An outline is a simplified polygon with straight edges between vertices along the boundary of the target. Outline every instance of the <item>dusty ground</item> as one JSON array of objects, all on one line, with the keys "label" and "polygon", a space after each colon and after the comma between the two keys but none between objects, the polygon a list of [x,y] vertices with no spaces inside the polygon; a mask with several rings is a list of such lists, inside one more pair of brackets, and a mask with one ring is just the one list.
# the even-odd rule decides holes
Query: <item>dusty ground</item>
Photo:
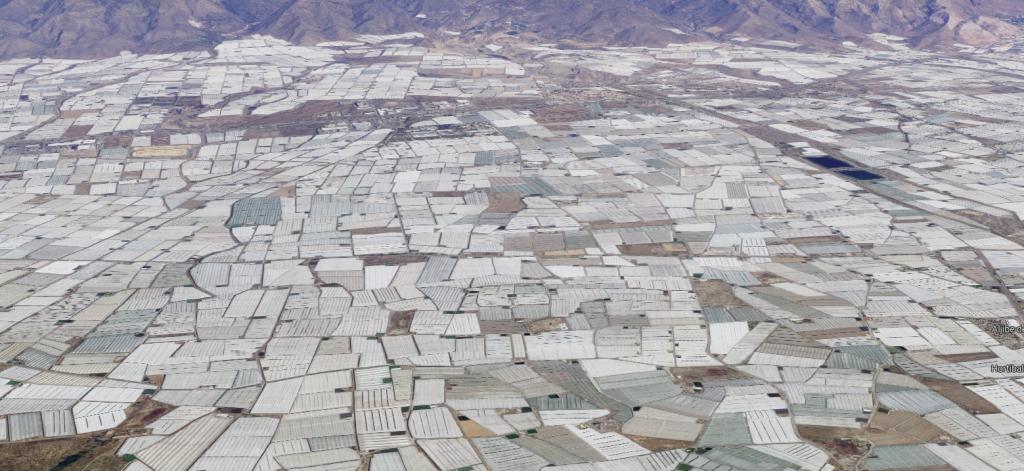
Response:
[{"label": "dusty ground", "polygon": [[542,252],[540,255],[545,258],[553,258],[576,257],[580,257],[585,255],[585,249],[570,249],[568,250],[559,250]]},{"label": "dusty ground", "polygon": [[859,430],[831,427],[797,425],[797,431],[800,436],[825,448],[833,458],[833,464],[837,469],[850,470],[857,469],[857,463],[870,451],[870,443],[860,437],[861,433]]},{"label": "dusty ground", "polygon": [[887,414],[883,413],[874,414],[866,431],[866,438],[878,446],[913,444],[934,442],[943,432],[942,430],[915,414],[901,411],[894,411]]},{"label": "dusty ground", "polygon": [[111,471],[123,469],[126,462],[114,454],[120,445],[120,440],[105,438],[101,435],[90,436],[89,435],[0,445],[0,461],[4,470],[19,471]]},{"label": "dusty ground", "polygon": [[1024,222],[1013,216],[1000,217],[969,210],[955,211],[955,213],[966,217],[981,223],[994,232],[1011,240],[1018,243],[1024,243]]},{"label": "dusty ground", "polygon": [[463,433],[466,438],[471,438],[490,437],[494,436],[494,433],[472,420],[464,420],[458,422],[458,424]]},{"label": "dusty ground", "polygon": [[789,281],[772,273],[764,272],[760,272],[753,274],[758,278],[760,282],[766,285],[776,284]]},{"label": "dusty ground", "polygon": [[410,327],[415,311],[399,311],[391,313],[387,330],[387,335],[406,335],[410,333]]},{"label": "dusty ground", "polygon": [[1000,411],[996,407],[959,383],[948,381],[943,381],[925,378],[917,378],[924,384],[930,388],[973,414],[984,414],[997,413]]},{"label": "dusty ground", "polygon": [[365,265],[404,265],[414,263],[423,262],[427,261],[427,257],[419,254],[385,254],[381,255],[371,255],[362,257]]},{"label": "dusty ground", "polygon": [[787,238],[786,241],[793,244],[822,244],[843,243],[844,241],[842,237],[838,236],[811,236],[807,237],[803,237]]},{"label": "dusty ground", "polygon": [[190,146],[180,145],[178,146],[160,146],[142,147],[134,148],[132,152],[132,158],[187,158],[190,154]]},{"label": "dusty ground", "polygon": [[952,363],[958,363],[968,361],[983,360],[997,358],[996,355],[988,351],[984,352],[942,355],[935,355],[936,357]]},{"label": "dusty ground", "polygon": [[489,204],[484,213],[515,213],[525,208],[520,195],[516,193],[498,192],[488,194],[488,200]]},{"label": "dusty ground", "polygon": [[276,196],[290,198],[295,198],[297,189],[295,184],[291,184],[289,185],[285,185],[271,193],[271,196]]},{"label": "dusty ground", "polygon": [[981,285],[986,288],[997,287],[999,286],[998,282],[992,275],[988,269],[982,266],[972,266],[968,267],[964,267],[956,270],[962,275]]},{"label": "dusty ground", "polygon": [[669,368],[670,373],[679,383],[688,387],[692,382],[697,381],[705,382],[708,381],[719,381],[724,380],[749,378],[750,376],[740,371],[727,367],[707,367]]},{"label": "dusty ground", "polygon": [[591,427],[603,433],[615,432],[623,435],[639,444],[645,448],[656,452],[675,449],[683,449],[695,447],[696,443],[687,441],[660,438],[638,435],[624,433],[622,430],[623,424],[606,418],[602,418],[595,421],[591,422]]},{"label": "dusty ground", "polygon": [[1000,328],[1003,323],[1001,319],[977,319],[971,321],[976,325],[1002,344],[1012,349],[1019,349],[1024,343],[1020,334],[1008,332]]},{"label": "dusty ground", "polygon": [[550,318],[537,319],[526,323],[526,327],[529,332],[533,334],[547,332],[563,330],[567,327],[563,319],[559,318],[549,317]]},{"label": "dusty ground", "polygon": [[746,307],[747,304],[735,296],[730,285],[720,280],[693,280],[693,288],[702,306]]},{"label": "dusty ground", "polygon": [[116,430],[118,434],[131,434],[140,433],[146,426],[159,418],[174,409],[174,407],[163,403],[152,400],[144,396],[142,400],[131,407],[128,411],[128,418]]},{"label": "dusty ground", "polygon": [[649,244],[620,245],[618,248],[623,255],[631,255],[644,256],[648,255],[663,256],[677,256],[686,254],[687,250],[686,245],[679,243],[653,243]]},{"label": "dusty ground", "polygon": [[681,441],[642,436],[638,435],[624,434],[628,438],[636,442],[647,449],[655,452],[676,449],[682,449],[691,448],[695,446],[694,442]]}]

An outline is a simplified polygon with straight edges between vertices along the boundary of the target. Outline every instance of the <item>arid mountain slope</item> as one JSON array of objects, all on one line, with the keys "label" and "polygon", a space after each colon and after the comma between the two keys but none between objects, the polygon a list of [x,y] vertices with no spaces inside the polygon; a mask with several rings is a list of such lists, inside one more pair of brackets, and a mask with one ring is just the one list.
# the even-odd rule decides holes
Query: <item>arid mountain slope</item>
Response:
[{"label": "arid mountain slope", "polygon": [[567,40],[616,45],[652,44],[724,36],[744,36],[756,39],[780,39],[815,45],[829,45],[841,40],[862,40],[867,34],[879,32],[908,37],[916,45],[945,48],[957,42],[975,45],[988,44],[1020,34],[1017,18],[1024,17],[1024,3],[1013,0],[0,0],[0,57],[48,56],[65,57],[101,57],[125,50],[157,52],[205,48],[223,39],[254,33],[267,34],[300,43],[345,39],[361,33],[387,33],[419,31],[432,35],[449,35],[453,31],[478,40],[494,34],[528,34],[550,41]]}]

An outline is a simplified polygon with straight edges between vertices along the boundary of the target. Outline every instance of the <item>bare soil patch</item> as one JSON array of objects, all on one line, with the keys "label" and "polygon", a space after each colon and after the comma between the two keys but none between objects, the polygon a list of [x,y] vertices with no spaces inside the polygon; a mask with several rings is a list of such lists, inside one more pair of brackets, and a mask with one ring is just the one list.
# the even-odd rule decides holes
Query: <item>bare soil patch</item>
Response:
[{"label": "bare soil patch", "polygon": [[719,280],[693,280],[693,288],[702,306],[747,307],[746,303],[735,296],[730,285],[723,281]]},{"label": "bare soil patch", "polygon": [[1000,412],[995,406],[964,386],[958,383],[927,378],[918,378],[921,382],[936,392],[970,412],[974,414],[987,414]]}]

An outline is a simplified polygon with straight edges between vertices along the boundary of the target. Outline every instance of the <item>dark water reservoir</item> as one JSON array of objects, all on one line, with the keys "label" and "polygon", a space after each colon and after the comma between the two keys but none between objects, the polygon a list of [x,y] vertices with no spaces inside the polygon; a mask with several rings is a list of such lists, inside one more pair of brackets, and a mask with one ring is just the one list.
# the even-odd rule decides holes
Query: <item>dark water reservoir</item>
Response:
[{"label": "dark water reservoir", "polygon": [[839,159],[829,156],[821,156],[817,157],[807,157],[807,159],[813,163],[818,165],[830,169],[839,168],[843,168],[852,167],[847,163]]},{"label": "dark water reservoir", "polygon": [[879,175],[865,170],[854,169],[849,170],[840,170],[837,172],[852,179],[861,180],[878,180],[883,178]]}]

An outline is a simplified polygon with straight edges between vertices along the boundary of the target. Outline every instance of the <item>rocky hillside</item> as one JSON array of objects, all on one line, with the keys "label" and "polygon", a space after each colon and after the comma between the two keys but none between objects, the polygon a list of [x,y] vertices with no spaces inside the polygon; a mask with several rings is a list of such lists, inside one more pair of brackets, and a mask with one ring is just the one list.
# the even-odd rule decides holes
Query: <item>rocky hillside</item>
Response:
[{"label": "rocky hillside", "polygon": [[957,42],[981,46],[1018,35],[1022,30],[1018,24],[1024,16],[1024,2],[1013,0],[0,0],[0,57],[54,56],[59,57],[101,57],[125,50],[157,52],[205,48],[224,39],[253,33],[268,34],[299,43],[346,39],[360,33],[387,33],[419,31],[433,37],[450,37],[454,31],[470,39],[485,40],[496,34],[528,35],[551,41],[568,40],[588,43],[626,45],[676,42],[713,37],[743,36],[758,39],[778,39],[820,46],[834,45],[843,40],[863,41],[869,33],[881,32],[910,38],[913,44],[928,47],[947,47]]}]

